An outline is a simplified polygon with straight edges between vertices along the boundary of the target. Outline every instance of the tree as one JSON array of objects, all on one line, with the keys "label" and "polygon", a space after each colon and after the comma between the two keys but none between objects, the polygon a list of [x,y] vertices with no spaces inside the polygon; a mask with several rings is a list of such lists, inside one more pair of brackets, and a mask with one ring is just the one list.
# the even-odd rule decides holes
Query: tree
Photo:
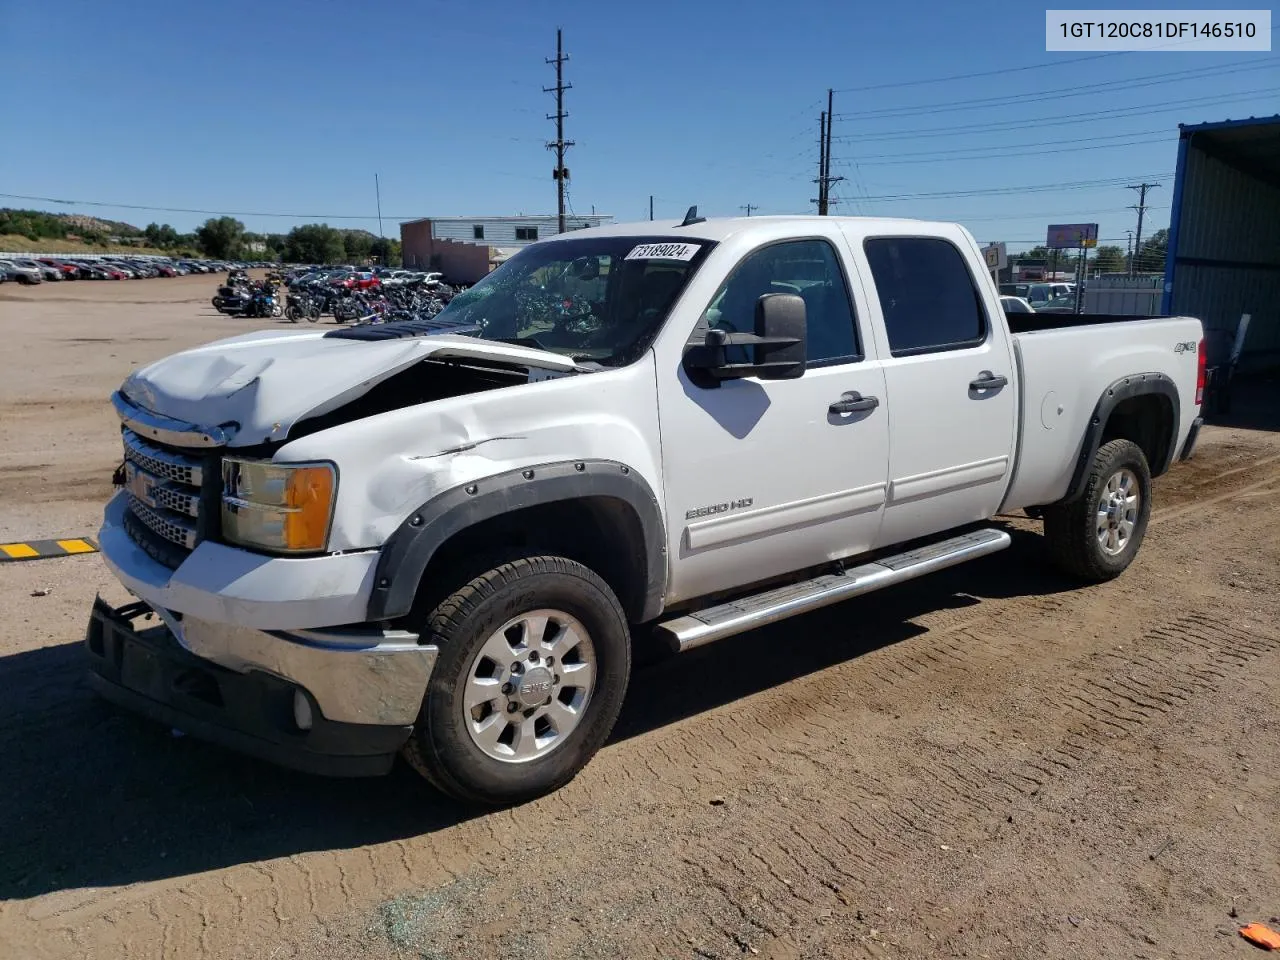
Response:
[{"label": "tree", "polygon": [[237,256],[244,231],[244,225],[236,219],[224,216],[219,218],[206,220],[196,233],[198,244],[205,254],[216,259],[228,259]]},{"label": "tree", "polygon": [[1125,251],[1117,246],[1099,246],[1094,250],[1091,259],[1092,264],[1091,268],[1098,273],[1124,273],[1127,268]]},{"label": "tree", "polygon": [[402,263],[402,252],[400,242],[394,239],[380,238],[373,241],[370,253],[381,265],[389,267],[400,267]]},{"label": "tree", "polygon": [[363,231],[346,231],[343,238],[345,251],[345,259],[352,264],[360,264],[368,259],[373,245],[374,237]]},{"label": "tree", "polygon": [[1160,272],[1164,270],[1168,251],[1168,239],[1169,231],[1162,228],[1143,241],[1135,259],[1135,272]]},{"label": "tree", "polygon": [[174,228],[168,224],[158,225],[153,222],[147,226],[143,232],[149,245],[157,248],[166,249],[174,247],[178,244],[180,236]]},{"label": "tree", "polygon": [[1050,252],[1044,245],[1038,245],[1025,252],[1016,255],[1019,259],[1048,260],[1050,257]]},{"label": "tree", "polygon": [[309,263],[335,263],[343,261],[347,256],[342,232],[325,224],[307,224],[292,229],[285,240],[285,259],[290,262]]}]

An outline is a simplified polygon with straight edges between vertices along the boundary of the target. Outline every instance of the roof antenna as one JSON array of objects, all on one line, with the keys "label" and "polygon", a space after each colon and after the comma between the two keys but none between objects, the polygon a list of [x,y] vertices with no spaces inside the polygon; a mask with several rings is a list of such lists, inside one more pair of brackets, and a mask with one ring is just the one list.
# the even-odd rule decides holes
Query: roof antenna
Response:
[{"label": "roof antenna", "polygon": [[701,222],[705,222],[706,218],[698,216],[697,211],[697,206],[693,204],[687,211],[684,220],[679,226],[689,226]]}]

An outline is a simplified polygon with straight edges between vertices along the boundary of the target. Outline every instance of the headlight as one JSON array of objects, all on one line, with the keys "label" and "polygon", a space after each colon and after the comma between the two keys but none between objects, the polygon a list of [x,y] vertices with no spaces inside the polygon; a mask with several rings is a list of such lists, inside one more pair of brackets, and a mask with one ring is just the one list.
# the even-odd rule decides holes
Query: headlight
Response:
[{"label": "headlight", "polygon": [[223,460],[222,531],[227,541],[274,552],[293,553],[323,551],[327,543],[336,489],[336,468],[328,463],[287,464],[227,458]]}]

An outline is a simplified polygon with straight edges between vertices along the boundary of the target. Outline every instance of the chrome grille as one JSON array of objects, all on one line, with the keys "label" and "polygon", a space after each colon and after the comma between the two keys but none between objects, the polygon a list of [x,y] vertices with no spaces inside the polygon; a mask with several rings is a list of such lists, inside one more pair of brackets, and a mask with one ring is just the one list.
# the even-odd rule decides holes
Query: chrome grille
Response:
[{"label": "chrome grille", "polygon": [[[131,536],[158,559],[165,552],[152,550],[145,540],[157,538],[187,550],[193,549],[205,533],[203,510],[203,486],[207,475],[216,477],[217,471],[201,457],[160,447],[145,440],[126,428],[123,432],[125,488],[128,492],[128,509],[137,523],[128,528]],[[181,553],[164,561],[172,567],[181,562]]]},{"label": "chrome grille", "polygon": [[152,495],[155,501],[154,506],[194,518],[198,518],[200,514],[200,497],[198,492],[189,492],[165,485],[152,488]]},{"label": "chrome grille", "polygon": [[130,430],[123,431],[125,458],[153,475],[198,489],[203,481],[203,471],[201,463],[198,459],[164,450],[147,442]]},{"label": "chrome grille", "polygon": [[196,545],[197,534],[195,525],[173,515],[167,511],[153,509],[137,497],[129,494],[129,509],[137,518],[151,530],[168,540],[190,549]]}]

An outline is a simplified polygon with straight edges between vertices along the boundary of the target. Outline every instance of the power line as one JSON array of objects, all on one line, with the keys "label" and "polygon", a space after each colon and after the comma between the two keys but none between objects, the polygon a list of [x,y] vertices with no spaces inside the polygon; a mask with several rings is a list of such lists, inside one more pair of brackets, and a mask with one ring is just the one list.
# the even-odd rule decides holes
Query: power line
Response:
[{"label": "power line", "polygon": [[869,201],[899,201],[903,200],[1004,195],[1017,195],[1027,193],[1051,192],[1125,185],[1134,177],[1113,177],[1051,184],[1043,184],[987,188],[979,188],[964,190],[869,196],[862,198]]},{"label": "power line", "polygon": [[[967,160],[984,160],[996,158],[1035,156],[1061,153],[1061,149],[1044,149],[1022,150],[989,149],[983,152],[962,156],[954,155],[956,151],[945,151],[935,154],[928,153],[895,155],[891,154],[864,156],[859,158],[860,163],[875,166],[893,166],[909,164],[952,162]],[[1156,138],[1131,140],[1113,143],[1074,147],[1073,152],[1089,150],[1110,149],[1140,145],[1169,143],[1168,135]],[[1075,143],[1079,141],[1060,141],[1067,143]]]},{"label": "power line", "polygon": [[1101,59],[1119,55],[1122,51],[1115,51],[1068,58],[1047,63],[1002,68],[994,70],[923,79],[842,88],[838,88],[838,92],[862,92],[909,87],[1002,75],[1048,68]]},{"label": "power line", "polygon": [[[1001,215],[972,215],[954,214],[938,215],[938,219],[942,219],[961,222],[1002,222],[1015,223],[1024,221],[1076,216],[1081,211],[1077,210],[1021,213],[1015,216]],[[1133,209],[1130,206],[1106,208],[1090,208],[1090,214],[1118,213]],[[1157,206],[1149,204],[1147,210],[1170,209],[1167,205]]]},{"label": "power line", "polygon": [[968,99],[897,108],[884,108],[862,112],[836,115],[841,119],[870,119],[928,114],[968,109],[977,109],[1033,103],[1091,95],[1098,90],[1118,86],[1130,89],[1163,84],[1175,79],[1193,79],[1210,74],[1214,76],[1276,68],[1269,62],[1228,67],[1195,68],[1161,74],[1152,74],[1124,80],[1114,80],[1076,86],[1066,91],[1039,91],[995,97]]},{"label": "power line", "polygon": [[1189,106],[1201,106],[1232,102],[1250,96],[1280,92],[1280,87],[1269,87],[1237,92],[1229,95],[1218,95],[1200,98],[1183,99],[1171,105],[1167,99],[1153,103],[1041,117],[1031,120],[1008,120],[934,127],[927,127],[906,131],[882,131],[845,135],[837,139],[844,141],[858,140],[864,142],[954,135],[960,133],[985,133],[1063,125],[1069,122],[1093,122],[1100,118],[1114,119],[1124,116],[1140,114],[1182,112]]},{"label": "power line", "polygon": [[[1073,137],[1055,140],[1044,140],[1000,145],[1000,149],[1017,149],[1092,142],[1142,136],[1160,135],[1169,136],[1169,131],[1163,128],[1149,130],[1135,131],[1087,137]],[[992,148],[984,146],[912,153],[869,155],[861,156],[859,160],[905,158],[910,157],[939,156],[960,153],[970,153],[976,151],[988,151]]]},{"label": "power line", "polygon": [[[291,219],[330,220],[376,220],[376,214],[362,215],[306,214],[252,211],[229,211],[191,208],[174,208],[157,206],[100,201],[44,197],[40,196],[8,194],[0,194],[4,198],[52,203],[62,205],[90,206],[158,212],[199,214],[217,216],[272,217]],[[391,217],[391,219],[414,219],[410,216]]]}]

